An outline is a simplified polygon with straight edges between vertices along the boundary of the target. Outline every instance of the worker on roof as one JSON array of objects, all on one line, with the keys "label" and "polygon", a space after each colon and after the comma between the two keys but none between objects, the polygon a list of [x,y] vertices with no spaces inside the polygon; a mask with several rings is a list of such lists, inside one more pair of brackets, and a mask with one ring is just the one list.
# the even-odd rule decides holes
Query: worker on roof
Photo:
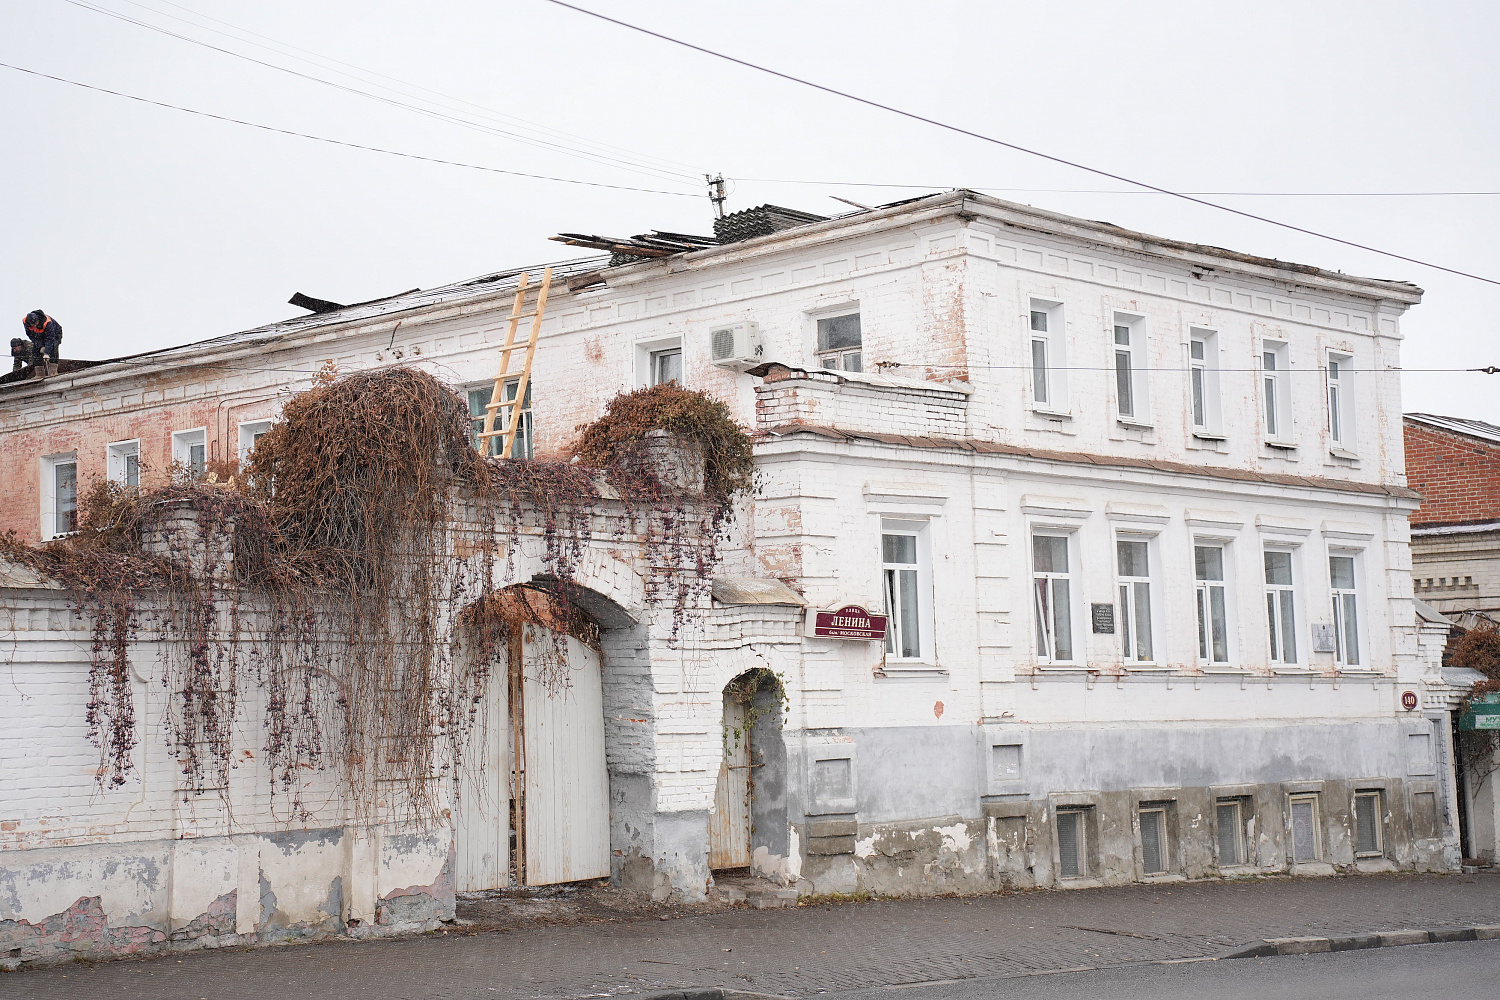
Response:
[{"label": "worker on roof", "polygon": [[13,372],[18,371],[27,366],[35,363],[35,349],[29,338],[23,337],[11,338],[10,346],[13,363]]},{"label": "worker on roof", "polygon": [[61,325],[38,308],[27,314],[22,321],[25,331],[33,346],[37,370],[36,377],[57,374],[60,345],[63,333]]}]

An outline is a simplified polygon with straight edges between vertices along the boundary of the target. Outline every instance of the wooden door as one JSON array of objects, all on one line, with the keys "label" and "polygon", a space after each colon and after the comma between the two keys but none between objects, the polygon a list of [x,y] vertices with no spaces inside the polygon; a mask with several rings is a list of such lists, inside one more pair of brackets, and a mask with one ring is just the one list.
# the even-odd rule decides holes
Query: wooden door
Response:
[{"label": "wooden door", "polygon": [[534,625],[536,641],[524,644],[522,690],[523,771],[518,785],[524,789],[524,880],[526,885],[547,885],[610,875],[608,777],[605,757],[601,655],[573,637],[566,637],[568,685],[547,684],[538,679],[535,658],[548,654],[553,638]]},{"label": "wooden door", "polygon": [[508,744],[509,728],[506,672],[503,662],[495,669],[485,692],[459,775],[457,799],[454,812],[456,863],[456,890],[462,892],[501,888],[509,884],[510,820]]},{"label": "wooden door", "polygon": [[736,698],[726,696],[724,704],[724,753],[716,787],[714,811],[710,819],[709,868],[716,869],[748,867],[751,859],[750,844],[750,789],[751,773],[750,734],[747,724],[746,706]]}]

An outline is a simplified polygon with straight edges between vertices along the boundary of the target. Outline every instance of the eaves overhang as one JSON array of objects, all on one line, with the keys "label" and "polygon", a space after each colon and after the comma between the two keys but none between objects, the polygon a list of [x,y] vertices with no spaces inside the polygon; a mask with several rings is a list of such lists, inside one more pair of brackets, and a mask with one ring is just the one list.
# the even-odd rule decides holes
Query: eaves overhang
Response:
[{"label": "eaves overhang", "polygon": [[971,190],[958,189],[881,208],[862,211],[740,242],[653,260],[614,266],[601,272],[610,286],[625,286],[665,275],[693,271],[775,253],[825,245],[879,231],[903,228],[942,218],[956,218],[966,222],[981,218],[1001,227],[1084,243],[1111,252],[1132,254],[1219,273],[1230,273],[1372,300],[1412,305],[1420,302],[1424,290],[1408,282],[1361,277],[1311,266],[1150,235],[1103,222],[1088,220],[1003,200]]}]

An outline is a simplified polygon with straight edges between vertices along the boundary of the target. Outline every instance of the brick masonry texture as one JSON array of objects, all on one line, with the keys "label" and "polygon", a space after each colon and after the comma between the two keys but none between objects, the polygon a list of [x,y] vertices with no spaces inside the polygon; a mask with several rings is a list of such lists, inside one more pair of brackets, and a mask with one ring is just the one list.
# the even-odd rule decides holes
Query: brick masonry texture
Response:
[{"label": "brick masonry texture", "polygon": [[1407,420],[1404,431],[1408,484],[1423,496],[1420,508],[1411,515],[1411,526],[1447,525],[1500,519],[1500,445],[1439,428]]}]

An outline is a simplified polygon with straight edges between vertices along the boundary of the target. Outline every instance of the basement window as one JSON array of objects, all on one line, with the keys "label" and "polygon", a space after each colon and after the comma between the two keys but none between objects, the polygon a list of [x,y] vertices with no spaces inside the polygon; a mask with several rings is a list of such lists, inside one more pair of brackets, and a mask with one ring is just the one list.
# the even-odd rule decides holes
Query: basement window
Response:
[{"label": "basement window", "polygon": [[1166,804],[1142,803],[1138,816],[1142,854],[1142,869],[1145,875],[1160,874],[1169,871],[1168,846],[1168,814]]},{"label": "basement window", "polygon": [[1085,877],[1088,873],[1086,836],[1087,814],[1086,809],[1059,809],[1056,818],[1056,827],[1059,857],[1059,878],[1066,879]]},{"label": "basement window", "polygon": [[1321,840],[1319,828],[1318,796],[1313,794],[1291,796],[1290,801],[1292,836],[1292,861],[1297,864],[1315,862],[1321,857]]},{"label": "basement window", "polygon": [[1382,856],[1383,852],[1381,793],[1379,790],[1358,791],[1354,797],[1354,812],[1356,839],[1356,856],[1366,858]]},{"label": "basement window", "polygon": [[1217,800],[1215,812],[1217,863],[1221,868],[1247,864],[1246,839],[1246,823],[1249,811],[1245,800],[1240,798],[1226,798]]}]

